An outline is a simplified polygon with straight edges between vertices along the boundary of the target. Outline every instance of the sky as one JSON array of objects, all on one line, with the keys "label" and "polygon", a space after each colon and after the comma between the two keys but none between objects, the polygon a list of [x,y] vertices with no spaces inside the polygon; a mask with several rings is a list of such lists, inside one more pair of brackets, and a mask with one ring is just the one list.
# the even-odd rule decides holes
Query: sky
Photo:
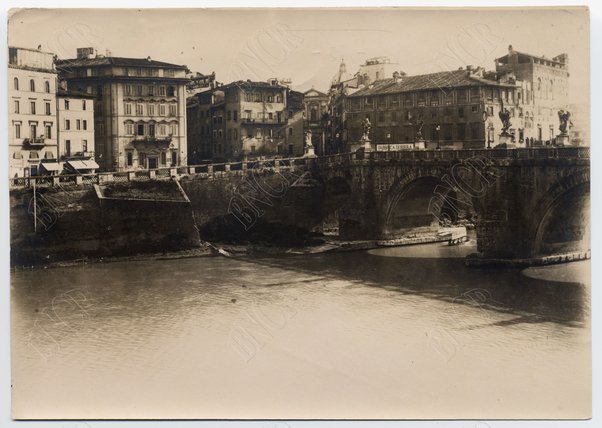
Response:
[{"label": "sky", "polygon": [[349,73],[354,74],[367,58],[386,55],[403,71],[410,75],[456,69],[470,65],[494,69],[494,59],[505,55],[510,44],[515,50],[551,58],[561,53],[569,53],[570,102],[585,103],[589,93],[589,24],[587,8],[455,9],[422,9],[379,8],[373,9],[166,9],[93,9],[15,9],[9,19],[8,45],[34,48],[39,45],[63,58],[74,58],[77,47],[93,46],[101,54],[145,58],[187,65],[191,71],[206,74],[215,71],[217,81],[225,83],[238,79],[265,80],[272,77],[292,79],[292,88],[303,91],[312,88],[326,91],[343,58]]}]

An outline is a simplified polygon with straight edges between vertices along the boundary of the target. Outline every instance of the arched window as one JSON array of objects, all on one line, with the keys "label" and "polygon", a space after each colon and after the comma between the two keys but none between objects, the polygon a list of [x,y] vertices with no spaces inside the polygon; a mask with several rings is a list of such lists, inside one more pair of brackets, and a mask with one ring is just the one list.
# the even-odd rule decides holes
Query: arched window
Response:
[{"label": "arched window", "polygon": [[45,81],[45,91],[46,93],[50,93],[50,83],[49,81]]},{"label": "arched window", "polygon": [[19,90],[19,81],[17,77],[15,77],[14,80],[14,90]]},{"label": "arched window", "polygon": [[30,81],[30,90],[31,92],[35,92],[35,82],[32,78]]}]

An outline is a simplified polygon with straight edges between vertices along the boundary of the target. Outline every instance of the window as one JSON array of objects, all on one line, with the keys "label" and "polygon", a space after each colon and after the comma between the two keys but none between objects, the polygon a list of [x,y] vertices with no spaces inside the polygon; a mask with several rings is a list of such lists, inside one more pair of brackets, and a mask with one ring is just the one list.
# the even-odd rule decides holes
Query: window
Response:
[{"label": "window", "polygon": [[149,117],[150,116],[154,116],[155,114],[155,105],[153,104],[148,104],[147,109]]},{"label": "window", "polygon": [[262,98],[260,93],[256,93],[258,94],[255,94],[255,102],[262,102]]},{"label": "window", "polygon": [[458,108],[458,116],[459,118],[463,118],[464,116],[464,109],[465,108],[462,107]]},{"label": "window", "polygon": [[165,104],[160,104],[159,107],[159,115],[161,116],[165,116],[166,114],[166,108]]},{"label": "window", "polygon": [[136,85],[136,95],[141,96],[143,95],[143,86],[141,85]]},{"label": "window", "polygon": [[236,111],[233,111],[233,120],[236,122],[238,119],[238,111],[234,110]]},{"label": "window", "polygon": [[87,108],[86,104],[86,100],[82,100],[82,110],[84,110],[84,112]]},{"label": "window", "polygon": [[87,140],[82,140],[82,150],[83,152],[87,152],[88,150],[88,144]]},{"label": "window", "polygon": [[159,88],[158,92],[160,96],[165,96],[166,94],[166,90],[165,86],[159,86]]},{"label": "window", "polygon": [[15,77],[14,80],[14,90],[19,90],[19,81],[17,77]]},{"label": "window", "polygon": [[19,113],[20,111],[20,107],[19,100],[15,100],[14,103],[14,113]]},{"label": "window", "polygon": [[232,117],[232,113],[231,111],[227,111],[227,116],[226,120],[229,121],[230,121]]},{"label": "window", "polygon": [[267,102],[272,103],[273,101],[273,96],[269,95],[267,98]]},{"label": "window", "polygon": [[277,95],[276,98],[276,102],[278,103],[282,103],[282,101],[283,97],[281,95]]},{"label": "window", "polygon": [[160,160],[162,165],[166,165],[167,161],[167,159],[166,152],[162,151],[160,155]]},{"label": "window", "polygon": [[294,128],[290,127],[288,129],[288,135],[291,136],[293,135],[293,129]]},{"label": "window", "polygon": [[167,89],[167,96],[173,97],[174,95],[175,97],[175,88],[172,86],[168,86]]},{"label": "window", "polygon": [[170,135],[178,135],[178,125],[176,124],[171,124],[170,126],[169,124],[169,129]]},{"label": "window", "polygon": [[68,158],[71,154],[71,144],[70,140],[65,140],[65,153]]},{"label": "window", "polygon": [[137,105],[136,103],[136,115],[139,116],[143,115],[143,105],[138,103]]},{"label": "window", "polygon": [[166,135],[166,125],[162,124],[160,125],[159,126],[159,135]]},{"label": "window", "polygon": [[87,130],[87,120],[83,120],[83,130]]},{"label": "window", "polygon": [[133,164],[133,153],[132,151],[128,151],[126,152],[127,162],[127,166],[132,166]]},{"label": "window", "polygon": [[45,105],[45,114],[47,115],[51,115],[51,106],[49,102],[46,102]]},{"label": "window", "polygon": [[156,136],[155,135],[155,125],[153,124],[149,124],[149,135],[152,137]]},{"label": "window", "polygon": [[65,110],[69,110],[69,100],[64,100],[64,106]]},{"label": "window", "polygon": [[45,138],[51,139],[52,137],[52,126],[50,124],[46,124],[48,125],[45,125]]},{"label": "window", "polygon": [[124,85],[124,91],[125,95],[131,95],[132,93],[132,85],[131,85],[127,84],[129,85]]},{"label": "window", "polygon": [[177,164],[177,153],[178,152],[174,151],[172,153],[172,166],[176,166]]},{"label": "window", "polygon": [[35,92],[35,82],[32,78],[30,81],[30,90],[31,92]]},{"label": "window", "polygon": [[46,93],[50,93],[50,83],[49,81],[45,81],[45,91]]},{"label": "window", "polygon": [[177,105],[175,104],[170,104],[169,107],[169,115],[172,116],[176,116],[177,114]]},{"label": "window", "polygon": [[21,124],[15,124],[15,138],[19,139],[20,137],[21,139]]},{"label": "window", "polygon": [[65,128],[63,129],[67,130],[70,130],[70,121],[71,120],[67,119],[65,121]]},{"label": "window", "polygon": [[148,94],[149,96],[153,96],[154,94],[154,87],[153,85],[149,85],[148,88]]},{"label": "window", "polygon": [[143,136],[144,134],[144,123],[143,125],[142,123],[137,125],[137,135],[139,136]]},{"label": "window", "polygon": [[126,135],[133,135],[134,133],[134,128],[133,124],[129,123],[126,123],[125,126],[125,131]]},{"label": "window", "polygon": [[82,120],[78,119],[76,121],[76,130],[81,130],[81,121]]},{"label": "window", "polygon": [[478,112],[479,108],[479,106],[477,105],[472,105],[471,108],[471,112],[476,113]]},{"label": "window", "polygon": [[35,101],[31,101],[30,104],[30,113],[32,114],[36,114],[36,105]]}]

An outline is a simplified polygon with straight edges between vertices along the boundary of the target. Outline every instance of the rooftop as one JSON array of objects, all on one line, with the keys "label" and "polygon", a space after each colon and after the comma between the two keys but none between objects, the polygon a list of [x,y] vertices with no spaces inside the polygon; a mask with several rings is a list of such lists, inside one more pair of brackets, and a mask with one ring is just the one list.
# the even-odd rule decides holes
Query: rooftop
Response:
[{"label": "rooftop", "polygon": [[473,74],[468,70],[454,70],[428,74],[411,76],[407,76],[397,79],[393,78],[385,79],[376,82],[368,87],[358,90],[349,97],[357,97],[373,95],[390,94],[396,93],[445,88],[490,85],[508,87],[515,87],[511,84],[501,83],[495,80],[486,79]]},{"label": "rooftop", "polygon": [[140,67],[156,67],[178,69],[186,70],[188,68],[184,65],[179,65],[150,59],[150,57],[146,58],[134,58],[97,56],[92,58],[79,58],[59,60],[56,61],[56,66],[60,68],[65,66],[72,67],[83,67],[106,66]]}]

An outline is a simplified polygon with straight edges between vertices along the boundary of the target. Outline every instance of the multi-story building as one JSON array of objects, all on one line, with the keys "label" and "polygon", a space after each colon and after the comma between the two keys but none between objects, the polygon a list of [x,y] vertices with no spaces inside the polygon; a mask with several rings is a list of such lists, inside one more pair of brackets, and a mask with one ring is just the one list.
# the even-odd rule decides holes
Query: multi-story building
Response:
[{"label": "multi-story building", "polygon": [[357,74],[358,84],[364,85],[368,85],[377,81],[393,77],[393,73],[399,70],[397,63],[392,63],[389,58],[385,56],[366,59],[365,63],[360,65],[359,70]]},{"label": "multi-story building", "polygon": [[551,59],[518,52],[510,45],[506,55],[495,60],[497,73],[501,75],[510,73],[514,75],[520,88],[519,93],[522,112],[522,123],[518,124],[525,139],[530,144],[540,144],[553,143],[555,138],[559,133],[559,124],[558,111],[568,109],[568,55],[563,53]]},{"label": "multi-story building", "polygon": [[36,49],[9,47],[9,61],[8,65],[9,87],[9,123],[10,129],[9,136],[9,171],[10,177],[19,177],[37,175],[40,171],[40,163],[46,163],[47,170],[56,171],[60,168],[57,161],[58,151],[56,135],[56,75],[53,54]]},{"label": "multi-story building", "polygon": [[121,171],[142,168],[154,168],[187,164],[186,112],[186,66],[153,60],[149,57],[141,59],[94,55],[92,48],[80,48],[76,59],[58,60],[56,65],[62,79],[66,80],[70,89],[94,95],[95,159],[103,170]]},{"label": "multi-story building", "polygon": [[413,76],[404,76],[397,73],[394,78],[380,80],[346,97],[344,107],[343,121],[347,134],[347,147],[359,141],[363,134],[363,121],[368,118],[372,126],[369,139],[377,146],[383,144],[412,144],[416,140],[419,129],[426,142],[426,147],[474,148],[492,146],[498,143],[501,124],[498,116],[501,109],[507,108],[512,118],[518,117],[519,113],[516,85],[510,80],[506,81],[496,80],[494,75],[486,73],[482,68],[470,69]]},{"label": "multi-story building", "polygon": [[65,163],[66,170],[72,172],[93,172],[98,168],[98,164],[94,161],[94,95],[59,88],[57,95],[57,132],[59,152],[59,160]]},{"label": "multi-story building", "polygon": [[311,131],[312,137],[312,143],[315,149],[316,154],[321,155],[326,154],[326,144],[328,136],[329,108],[329,99],[328,95],[313,88],[304,93],[305,126],[305,130]]},{"label": "multi-story building", "polygon": [[237,159],[246,156],[301,155],[303,151],[303,131],[297,127],[289,126],[289,120],[295,117],[297,107],[289,109],[288,103],[290,89],[278,83],[277,79],[271,79],[267,82],[239,81],[216,87],[208,91],[198,93],[188,100],[188,119],[195,122],[189,124],[189,131],[194,132],[189,139],[189,151],[194,154],[196,160],[216,160]]}]

